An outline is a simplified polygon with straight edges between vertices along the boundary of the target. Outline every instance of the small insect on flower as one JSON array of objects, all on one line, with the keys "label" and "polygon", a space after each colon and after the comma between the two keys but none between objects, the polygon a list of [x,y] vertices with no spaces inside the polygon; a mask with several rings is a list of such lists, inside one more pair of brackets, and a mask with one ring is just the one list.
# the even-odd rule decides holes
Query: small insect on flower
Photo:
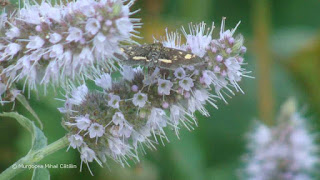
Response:
[{"label": "small insect on flower", "polygon": [[172,48],[164,47],[162,43],[152,43],[154,44],[149,44],[129,46],[121,49],[127,57],[124,57],[118,54],[117,56],[121,61],[124,64],[132,66],[133,65],[140,65],[150,67],[158,67],[160,68],[174,70],[180,67],[189,66],[194,66],[203,65],[204,59],[191,53],[184,51]]}]

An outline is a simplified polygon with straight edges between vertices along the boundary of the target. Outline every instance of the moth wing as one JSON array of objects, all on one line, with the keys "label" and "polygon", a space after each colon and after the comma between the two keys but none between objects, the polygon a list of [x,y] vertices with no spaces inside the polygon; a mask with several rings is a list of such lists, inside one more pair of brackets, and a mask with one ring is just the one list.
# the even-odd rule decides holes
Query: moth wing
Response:
[{"label": "moth wing", "polygon": [[159,59],[160,66],[168,68],[177,68],[182,66],[197,65],[203,63],[203,59],[191,53],[185,51],[172,48],[170,48],[164,47]]},{"label": "moth wing", "polygon": [[124,54],[119,57],[120,56],[116,56],[121,60],[121,62],[127,65],[146,65],[148,58],[147,60],[147,56],[149,53],[150,49],[148,45],[135,45],[131,46],[128,46],[124,47],[121,49]]}]

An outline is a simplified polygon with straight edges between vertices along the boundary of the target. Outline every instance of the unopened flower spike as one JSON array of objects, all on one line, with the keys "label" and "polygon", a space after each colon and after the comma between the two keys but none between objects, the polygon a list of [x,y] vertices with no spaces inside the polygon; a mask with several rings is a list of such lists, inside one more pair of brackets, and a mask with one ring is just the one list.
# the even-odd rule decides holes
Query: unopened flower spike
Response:
[{"label": "unopened flower spike", "polygon": [[312,179],[315,169],[319,162],[317,156],[319,149],[315,143],[315,135],[310,132],[309,131],[306,120],[296,109],[296,105],[295,101],[291,99],[286,102],[283,106],[276,122],[273,126],[270,127],[258,122],[248,137],[248,153],[243,158],[245,167],[241,169],[239,174],[242,179],[252,179],[271,180],[275,179],[284,180],[307,180]]},{"label": "unopened flower spike", "polygon": [[0,62],[5,65],[1,74],[8,78],[8,86],[15,82],[24,79],[26,84],[29,89],[36,89],[38,84],[42,84],[46,85],[50,84],[55,85],[65,84],[68,79],[77,79],[82,76],[93,73],[102,69],[106,72],[110,72],[118,69],[117,65],[117,58],[113,55],[116,53],[121,54],[122,42],[131,43],[136,43],[131,37],[135,37],[136,29],[140,27],[139,19],[129,17],[135,12],[130,12],[130,8],[134,1],[114,0],[80,0],[73,2],[69,2],[65,5],[61,4],[55,4],[45,1],[39,4],[36,3],[32,4],[28,1],[24,2],[24,7],[19,10],[8,18],[1,18],[1,29],[3,36],[0,41]]}]

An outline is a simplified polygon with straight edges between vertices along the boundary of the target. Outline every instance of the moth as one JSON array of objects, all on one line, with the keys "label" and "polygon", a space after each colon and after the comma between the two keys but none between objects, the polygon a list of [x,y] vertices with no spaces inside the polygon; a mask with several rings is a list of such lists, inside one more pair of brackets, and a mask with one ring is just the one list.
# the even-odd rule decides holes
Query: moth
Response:
[{"label": "moth", "polygon": [[128,46],[124,48],[121,48],[121,50],[125,55],[127,57],[121,57],[119,58],[123,64],[130,65],[140,65],[148,67],[156,67],[173,70],[179,67],[194,66],[203,64],[204,60],[198,56],[188,52],[172,48],[165,47],[160,43],[155,43],[151,44],[138,45]]}]

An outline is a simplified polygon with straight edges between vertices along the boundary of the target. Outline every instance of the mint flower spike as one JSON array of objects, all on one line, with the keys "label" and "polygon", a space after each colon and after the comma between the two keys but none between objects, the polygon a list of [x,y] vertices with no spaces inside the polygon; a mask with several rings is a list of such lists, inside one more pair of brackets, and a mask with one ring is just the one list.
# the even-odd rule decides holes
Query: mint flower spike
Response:
[{"label": "mint flower spike", "polygon": [[319,162],[317,156],[319,149],[315,143],[315,135],[309,132],[306,120],[296,109],[296,103],[294,100],[290,99],[283,105],[275,125],[269,127],[261,123],[256,123],[256,124],[248,136],[248,153],[242,158],[246,168],[241,169],[239,176],[245,179],[253,179],[270,180],[274,179],[289,180],[306,180],[313,179],[313,173],[316,173],[315,169]]},{"label": "mint flower spike", "polygon": [[117,59],[114,54],[121,54],[122,42],[131,43],[137,43],[131,38],[136,37],[136,29],[141,27],[140,19],[129,17],[138,11],[131,12],[130,8],[133,4],[133,0],[81,0],[73,2],[69,2],[65,5],[61,4],[52,4],[44,0],[41,4],[32,4],[27,0],[24,7],[8,17],[2,15],[0,21],[1,33],[3,36],[0,40],[0,62],[5,62],[5,66],[1,74],[6,76],[8,86],[20,80],[24,79],[25,83],[29,89],[37,89],[37,85],[42,84],[46,86],[50,84],[55,86],[62,85],[64,86],[69,79],[76,80],[98,73],[103,69],[107,72],[118,70],[117,64]]},{"label": "mint flower spike", "polygon": [[246,48],[243,44],[245,39],[240,35],[234,37],[235,32],[238,27],[240,22],[231,30],[225,30],[225,17],[222,20],[219,37],[213,37],[214,23],[208,29],[204,22],[195,25],[190,22],[188,30],[182,26],[181,31],[185,40],[184,44],[180,43],[183,41],[179,32],[169,32],[166,28],[166,36],[159,39],[165,47],[173,48],[190,52],[204,59],[206,67],[202,72],[201,82],[205,84],[209,87],[213,85],[217,95],[221,97],[226,102],[224,95],[230,96],[235,94],[232,89],[244,93],[238,84],[242,79],[242,77],[252,77],[247,74],[251,73],[245,69],[244,57],[243,57],[246,52]]},{"label": "mint flower spike", "polygon": [[[69,132],[70,147],[78,149],[81,154],[83,148],[90,148],[99,162],[107,163],[107,157],[112,159],[119,163],[123,166],[128,164],[127,160],[139,161],[138,152],[143,151],[143,146],[154,149],[156,144],[161,143],[163,144],[169,140],[165,132],[165,127],[171,127],[179,136],[180,125],[185,126],[188,130],[192,130],[197,123],[194,113],[198,110],[205,116],[210,116],[205,107],[206,102],[215,107],[215,101],[218,97],[209,93],[207,86],[200,82],[201,75],[198,71],[191,67],[185,68],[181,67],[178,71],[155,68],[149,68],[148,73],[144,74],[145,70],[140,67],[135,68],[127,67],[122,70],[133,72],[133,76],[129,78],[125,75],[129,73],[123,72],[124,76],[120,80],[112,82],[111,88],[105,88],[101,91],[90,91],[83,85],[76,87],[70,86],[71,88],[67,94],[65,102],[65,106],[58,109],[65,115],[63,124]],[[96,82],[106,75],[104,74],[91,80]],[[180,81],[186,80],[185,84],[181,85]],[[91,162],[90,157],[86,162]],[[177,79],[177,73],[180,74]]]}]

